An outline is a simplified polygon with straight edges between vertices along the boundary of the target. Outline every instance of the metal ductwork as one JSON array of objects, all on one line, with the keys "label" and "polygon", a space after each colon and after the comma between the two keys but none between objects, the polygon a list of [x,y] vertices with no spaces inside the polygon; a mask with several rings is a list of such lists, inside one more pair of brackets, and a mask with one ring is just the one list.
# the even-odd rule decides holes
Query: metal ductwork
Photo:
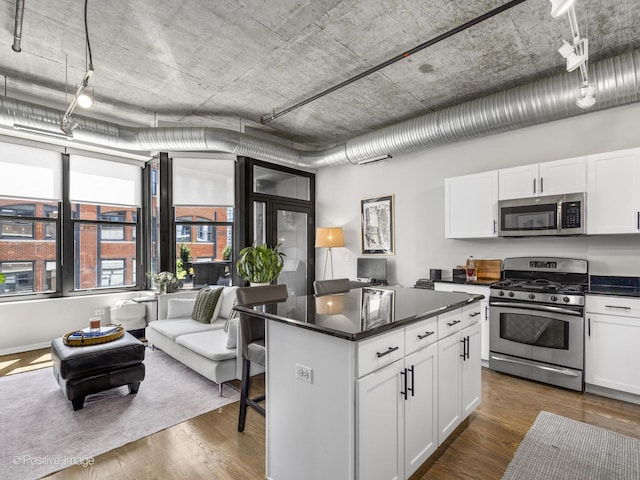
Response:
[{"label": "metal ductwork", "polygon": [[[586,112],[622,105],[640,100],[640,49],[601,61],[591,66],[590,75],[598,84],[596,105],[585,112],[575,105],[581,88],[579,75],[563,73],[389,126],[354,138],[343,144],[327,150],[312,152],[298,150],[244,134],[224,129],[204,127],[167,128],[135,128],[78,116],[72,117],[77,124],[73,130],[73,141],[131,151],[215,151],[235,154],[290,166],[318,168],[348,163],[354,163],[381,156],[405,153],[502,132],[577,115]],[[60,132],[59,128],[62,111],[0,96],[0,125],[12,127],[16,125],[51,132]]]},{"label": "metal ductwork", "polygon": [[20,52],[21,50],[22,28],[24,9],[25,0],[17,0],[16,3],[15,19],[14,32],[14,40],[12,48],[15,52]]}]

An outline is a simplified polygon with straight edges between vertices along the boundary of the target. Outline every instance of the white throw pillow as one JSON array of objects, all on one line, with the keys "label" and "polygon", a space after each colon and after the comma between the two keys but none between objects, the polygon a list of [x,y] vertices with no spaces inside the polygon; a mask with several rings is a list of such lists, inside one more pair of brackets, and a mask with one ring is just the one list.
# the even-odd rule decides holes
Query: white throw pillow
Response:
[{"label": "white throw pillow", "polygon": [[179,298],[169,299],[167,305],[167,319],[176,318],[190,318],[192,313],[195,302],[195,297],[193,298]]},{"label": "white throw pillow", "polygon": [[222,291],[215,308],[211,319],[211,323],[213,323],[220,315],[221,310],[223,302],[222,303],[222,298],[224,294],[224,287],[220,286],[209,286],[210,290],[215,290],[219,288],[223,290]]},{"label": "white throw pillow", "polygon": [[237,339],[239,327],[239,318],[234,318],[228,321],[227,335],[226,348],[231,349],[236,348],[237,344]]},{"label": "white throw pillow", "polygon": [[233,307],[235,306],[237,286],[228,286],[230,287],[225,287],[222,293],[222,297],[221,308],[219,312],[219,316],[224,318],[228,318],[231,313]]}]

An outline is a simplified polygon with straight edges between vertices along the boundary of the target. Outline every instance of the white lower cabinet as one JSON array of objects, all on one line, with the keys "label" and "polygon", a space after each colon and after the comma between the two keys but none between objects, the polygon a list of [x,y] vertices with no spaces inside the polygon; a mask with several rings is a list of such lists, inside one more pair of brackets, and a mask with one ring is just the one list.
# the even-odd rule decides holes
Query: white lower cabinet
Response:
[{"label": "white lower cabinet", "polygon": [[640,299],[609,296],[587,296],[586,308],[585,357],[585,383],[614,390],[640,395],[640,375],[638,367],[638,347],[640,343]]},{"label": "white lower cabinet", "polygon": [[437,358],[438,352],[436,343],[409,355],[405,358],[365,376],[357,380],[357,479],[386,480],[407,478],[419,468],[438,447],[437,422]]},{"label": "white lower cabinet", "polygon": [[481,325],[476,323],[438,342],[438,357],[439,361],[438,376],[438,433],[439,445],[443,442],[474,409],[481,403],[481,376],[480,339]]}]

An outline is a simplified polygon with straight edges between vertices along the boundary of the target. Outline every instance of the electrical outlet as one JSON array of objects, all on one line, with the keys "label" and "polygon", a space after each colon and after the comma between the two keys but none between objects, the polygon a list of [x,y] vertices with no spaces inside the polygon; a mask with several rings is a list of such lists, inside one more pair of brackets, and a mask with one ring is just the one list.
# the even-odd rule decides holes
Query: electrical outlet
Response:
[{"label": "electrical outlet", "polygon": [[103,309],[97,309],[96,311],[95,309],[94,315],[99,316],[99,315],[103,315],[105,314],[105,310]]},{"label": "electrical outlet", "polygon": [[301,380],[309,383],[313,383],[312,380],[312,368],[300,364],[296,364],[295,367],[295,373],[297,378]]},{"label": "electrical outlet", "polygon": [[345,261],[348,262],[350,261],[350,256],[351,255],[347,254],[345,256]]}]

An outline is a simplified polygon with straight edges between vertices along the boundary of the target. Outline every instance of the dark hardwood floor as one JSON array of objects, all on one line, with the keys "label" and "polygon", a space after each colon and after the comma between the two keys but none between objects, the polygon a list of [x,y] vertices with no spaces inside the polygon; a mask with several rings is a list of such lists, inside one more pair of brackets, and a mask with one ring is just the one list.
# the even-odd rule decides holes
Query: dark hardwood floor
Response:
[{"label": "dark hardwood floor", "polygon": [[[583,394],[521,379],[483,369],[483,395],[482,404],[443,446],[412,476],[410,480],[439,480],[466,479],[499,480],[524,436],[540,411],[544,410],[634,437],[640,438],[640,406],[590,394]],[[238,403],[234,403],[121,447],[97,457],[93,466],[87,467],[75,466],[47,477],[51,479],[215,479],[228,480],[265,479],[265,419],[249,408],[245,433],[237,433]],[[12,373],[11,364],[19,369],[42,364],[48,349],[0,358],[0,376]],[[256,392],[264,389],[264,380],[258,377],[254,384]]]}]

